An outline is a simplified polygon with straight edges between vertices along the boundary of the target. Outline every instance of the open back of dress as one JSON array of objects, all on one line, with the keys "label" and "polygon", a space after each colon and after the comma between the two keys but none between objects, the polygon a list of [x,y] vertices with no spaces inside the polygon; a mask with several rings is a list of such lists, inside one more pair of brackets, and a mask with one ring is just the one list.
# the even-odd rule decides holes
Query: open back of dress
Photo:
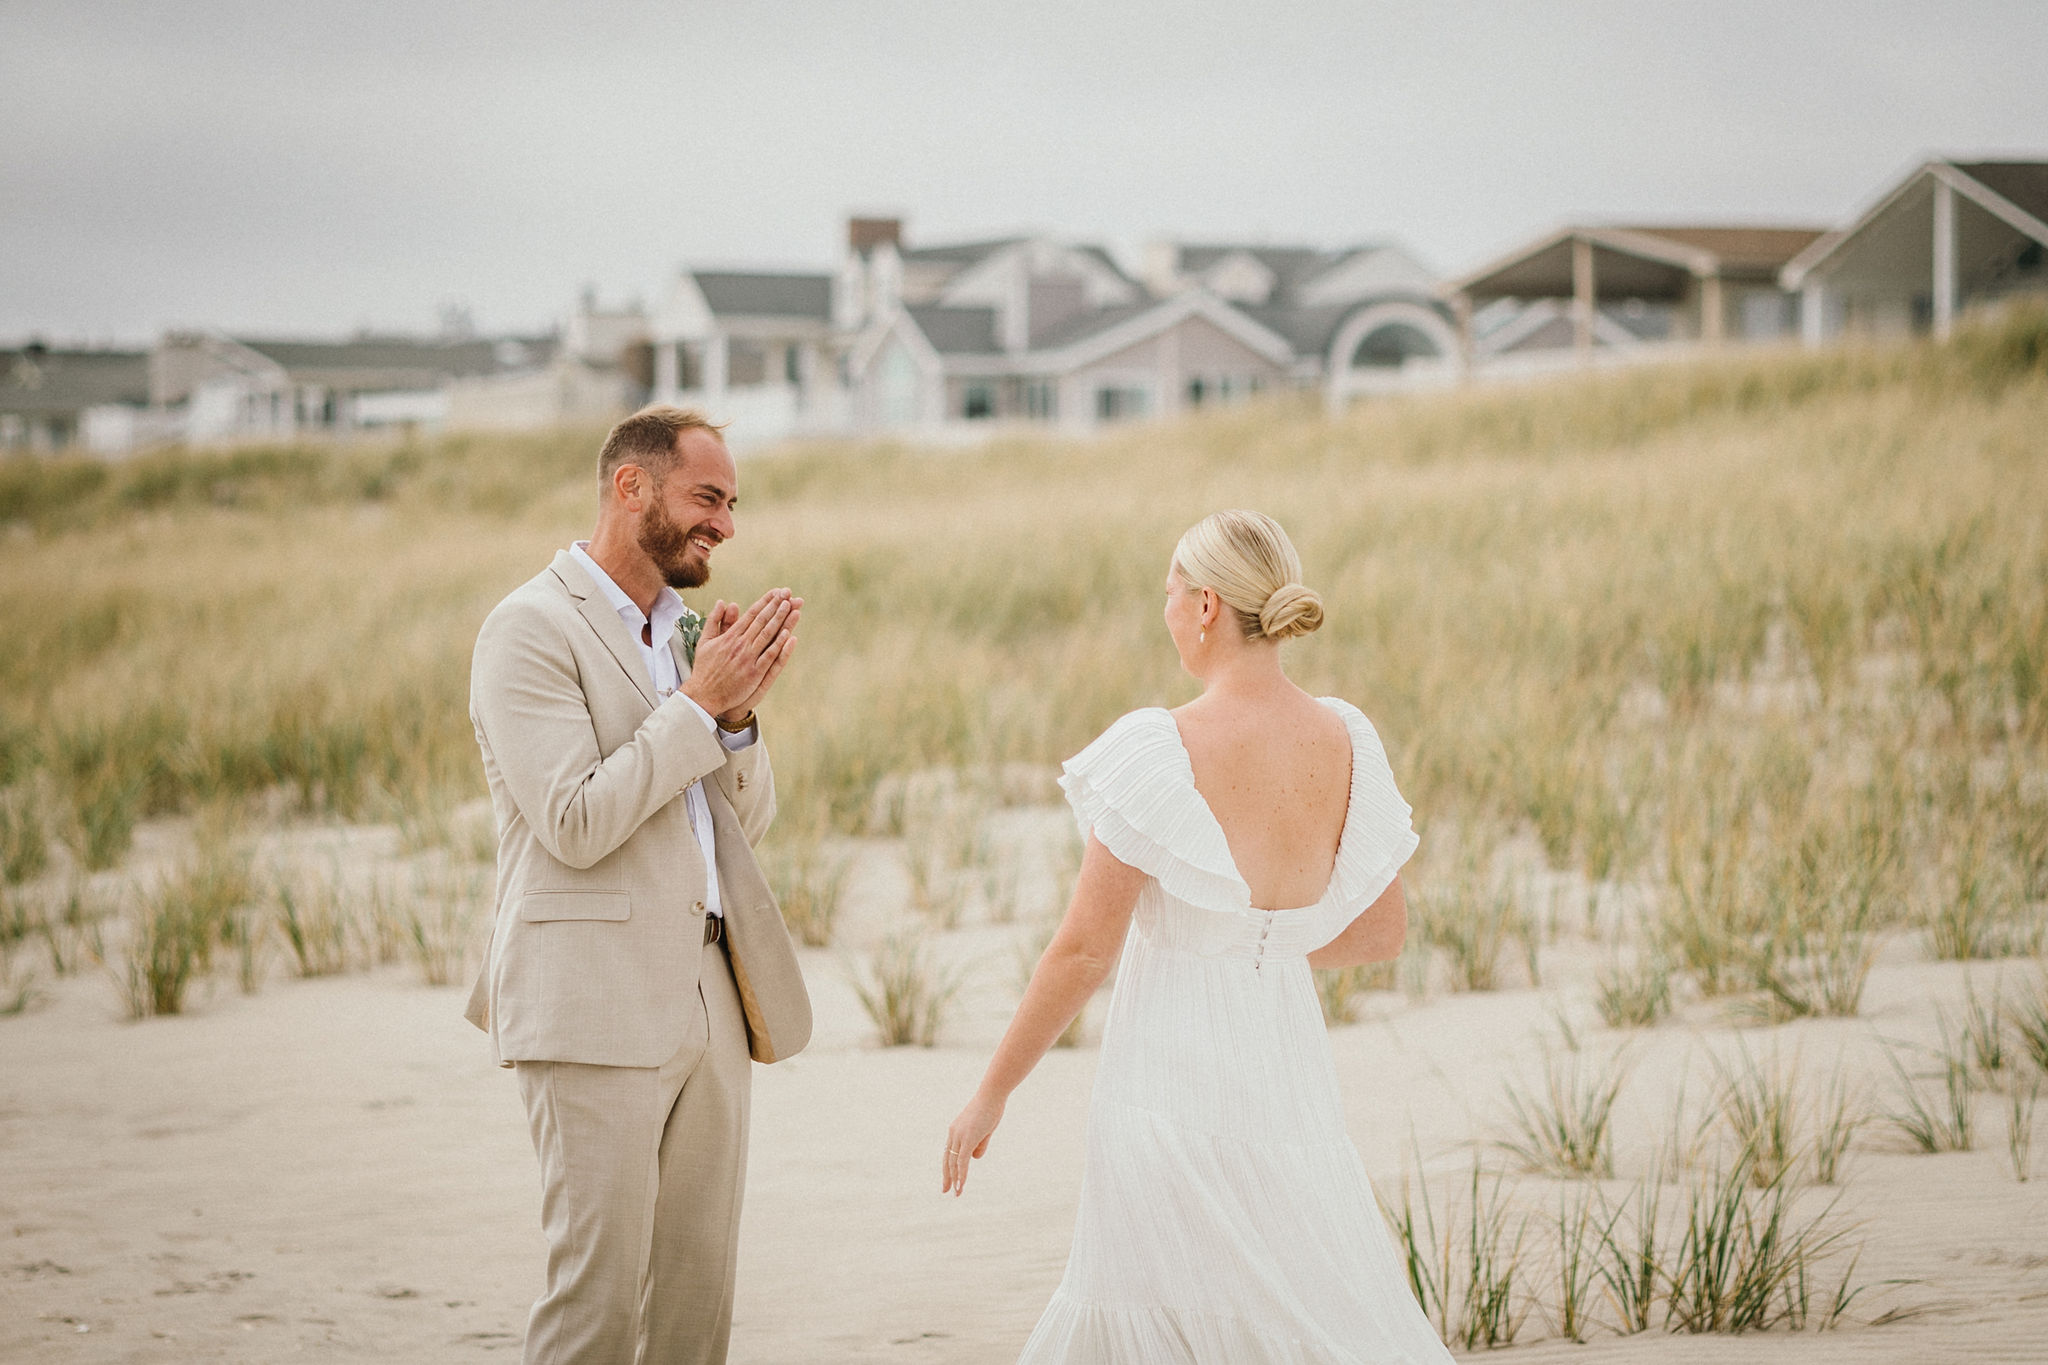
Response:
[{"label": "open back of dress", "polygon": [[1355,706],[1324,698],[1344,718],[1353,746],[1350,799],[1331,882],[1316,905],[1277,911],[1255,910],[1220,827],[1198,791],[1171,714],[1153,707],[1126,715],[1065,766],[1062,785],[1081,825],[1121,860],[1147,873],[1112,992],[1088,1123],[1087,1158],[1075,1238],[1065,1276],[1023,1352],[1023,1362],[1214,1362],[1218,1365],[1412,1365],[1451,1359],[1417,1304],[1343,1120],[1332,1056],[1306,955],[1335,937],[1385,890],[1418,842],[1375,730]]}]

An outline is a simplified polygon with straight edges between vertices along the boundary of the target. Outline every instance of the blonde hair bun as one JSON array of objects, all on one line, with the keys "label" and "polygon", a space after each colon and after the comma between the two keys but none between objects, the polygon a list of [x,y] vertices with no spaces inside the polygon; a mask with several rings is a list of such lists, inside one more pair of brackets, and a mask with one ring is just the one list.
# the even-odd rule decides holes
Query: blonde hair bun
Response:
[{"label": "blonde hair bun", "polygon": [[1303,584],[1299,557],[1282,527],[1269,516],[1250,510],[1229,510],[1212,514],[1186,532],[1176,547],[1172,561],[1185,585],[1214,591],[1236,616],[1243,636],[1249,640],[1282,640],[1308,634],[1321,627],[1325,615],[1319,594]]},{"label": "blonde hair bun", "polygon": [[1258,614],[1259,634],[1274,639],[1286,639],[1309,634],[1320,628],[1324,615],[1321,599],[1315,591],[1300,583],[1289,583],[1275,588]]}]

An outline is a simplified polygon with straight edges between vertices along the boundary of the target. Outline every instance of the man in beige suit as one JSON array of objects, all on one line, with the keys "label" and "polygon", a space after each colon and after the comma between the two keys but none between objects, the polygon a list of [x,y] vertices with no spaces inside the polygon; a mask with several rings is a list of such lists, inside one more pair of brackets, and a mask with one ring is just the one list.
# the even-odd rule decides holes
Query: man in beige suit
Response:
[{"label": "man in beige suit", "polygon": [[776,810],[772,774],[753,711],[789,661],[802,602],[779,588],[744,610],[721,601],[698,626],[674,590],[703,585],[714,548],[733,535],[738,474],[717,428],[690,410],[655,406],[618,424],[599,453],[600,497],[596,530],[507,597],[483,624],[474,653],[470,707],[499,829],[497,908],[490,950],[467,1012],[516,1076],[541,1169],[548,1274],[528,1323],[524,1359],[532,1365],[664,1365],[725,1360],[747,1139],[750,1063],[792,1056],[810,1037],[810,1006],[788,934],[752,851]]}]

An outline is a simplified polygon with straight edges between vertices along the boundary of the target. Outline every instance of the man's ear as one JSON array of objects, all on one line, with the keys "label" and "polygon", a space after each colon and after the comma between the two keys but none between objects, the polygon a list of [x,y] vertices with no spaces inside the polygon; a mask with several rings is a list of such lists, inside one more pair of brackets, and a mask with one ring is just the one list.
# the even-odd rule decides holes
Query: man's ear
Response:
[{"label": "man's ear", "polygon": [[633,464],[621,464],[613,470],[612,481],[613,492],[624,509],[633,512],[640,511],[638,503],[645,485],[645,470]]}]

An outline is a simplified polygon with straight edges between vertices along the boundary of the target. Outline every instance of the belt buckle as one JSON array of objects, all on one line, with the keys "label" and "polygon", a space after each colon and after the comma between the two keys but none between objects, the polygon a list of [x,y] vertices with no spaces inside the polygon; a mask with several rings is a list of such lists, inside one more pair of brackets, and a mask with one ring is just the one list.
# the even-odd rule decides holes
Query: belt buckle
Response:
[{"label": "belt buckle", "polygon": [[723,937],[723,916],[706,914],[703,941],[706,946],[720,941]]}]

